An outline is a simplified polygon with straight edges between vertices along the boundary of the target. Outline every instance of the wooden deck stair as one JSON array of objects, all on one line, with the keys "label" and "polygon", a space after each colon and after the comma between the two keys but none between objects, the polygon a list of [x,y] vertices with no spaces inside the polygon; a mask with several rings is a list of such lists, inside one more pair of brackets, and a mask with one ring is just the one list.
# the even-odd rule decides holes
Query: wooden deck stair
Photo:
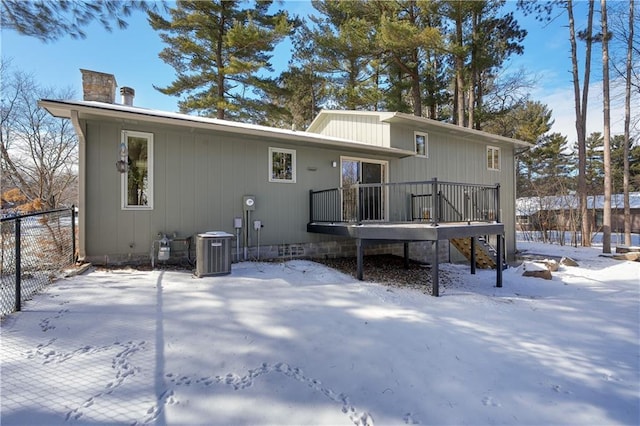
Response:
[{"label": "wooden deck stair", "polygon": [[[484,238],[476,238],[475,250],[476,262],[476,267],[483,269],[496,269],[497,259],[497,251],[489,244],[488,244]],[[456,249],[462,253],[467,259],[471,260],[471,238],[454,238],[449,241],[456,247]]]}]

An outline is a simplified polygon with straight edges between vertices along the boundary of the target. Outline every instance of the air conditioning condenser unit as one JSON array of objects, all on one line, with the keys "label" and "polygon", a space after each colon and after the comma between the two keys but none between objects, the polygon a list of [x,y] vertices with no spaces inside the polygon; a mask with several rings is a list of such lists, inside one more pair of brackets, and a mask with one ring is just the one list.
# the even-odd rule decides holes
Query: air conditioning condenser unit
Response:
[{"label": "air conditioning condenser unit", "polygon": [[231,273],[231,241],[234,235],[221,231],[215,231],[198,234],[196,237],[196,276],[199,277],[219,275],[225,275]]}]

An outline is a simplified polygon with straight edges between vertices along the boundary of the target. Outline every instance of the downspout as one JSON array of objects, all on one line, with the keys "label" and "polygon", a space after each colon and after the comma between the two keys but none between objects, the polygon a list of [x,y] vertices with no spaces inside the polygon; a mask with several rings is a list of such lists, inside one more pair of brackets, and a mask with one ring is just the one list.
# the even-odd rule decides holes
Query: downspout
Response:
[{"label": "downspout", "polygon": [[86,135],[84,129],[80,123],[79,115],[77,110],[71,110],[71,121],[78,138],[79,146],[78,155],[79,171],[78,194],[78,219],[79,223],[78,242],[78,260],[83,260],[86,256],[85,246],[86,212]]}]

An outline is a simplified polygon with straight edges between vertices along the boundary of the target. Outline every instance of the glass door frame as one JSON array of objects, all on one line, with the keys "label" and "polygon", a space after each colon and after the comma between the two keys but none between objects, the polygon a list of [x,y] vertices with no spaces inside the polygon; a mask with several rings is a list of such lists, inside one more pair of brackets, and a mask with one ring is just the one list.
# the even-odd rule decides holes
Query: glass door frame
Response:
[{"label": "glass door frame", "polygon": [[[362,178],[363,168],[362,163],[377,164],[381,165],[381,178],[382,212],[382,217],[379,219],[375,219],[375,221],[383,221],[385,222],[389,220],[389,208],[388,185],[387,185],[389,177],[389,162],[385,160],[379,160],[368,158],[349,156],[340,156],[340,188],[342,189],[340,192],[341,217],[343,221],[349,221],[349,218],[345,218],[345,187],[343,170],[344,171],[343,165],[345,161],[357,162],[360,164],[358,172],[359,175],[357,183],[352,185],[360,185]],[[358,205],[360,197],[356,197],[356,206]],[[372,220],[362,219],[362,221],[367,221]],[[362,218],[356,218],[359,222]]]}]

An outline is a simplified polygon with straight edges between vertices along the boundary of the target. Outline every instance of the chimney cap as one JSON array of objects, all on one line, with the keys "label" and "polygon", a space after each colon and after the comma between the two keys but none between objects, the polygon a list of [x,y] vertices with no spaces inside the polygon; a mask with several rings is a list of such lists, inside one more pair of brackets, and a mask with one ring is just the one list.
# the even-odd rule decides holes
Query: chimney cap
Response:
[{"label": "chimney cap", "polygon": [[133,88],[124,86],[126,87],[120,87],[120,94],[123,95],[135,95],[135,91]]},{"label": "chimney cap", "polygon": [[91,75],[97,75],[112,79],[115,85],[117,86],[117,84],[114,74],[96,71],[81,68],[80,70],[83,76],[86,75],[90,76]]},{"label": "chimney cap", "polygon": [[133,106],[133,100],[135,95],[135,91],[133,88],[124,86],[126,87],[120,87],[120,92],[123,106],[124,105],[131,106]]}]

